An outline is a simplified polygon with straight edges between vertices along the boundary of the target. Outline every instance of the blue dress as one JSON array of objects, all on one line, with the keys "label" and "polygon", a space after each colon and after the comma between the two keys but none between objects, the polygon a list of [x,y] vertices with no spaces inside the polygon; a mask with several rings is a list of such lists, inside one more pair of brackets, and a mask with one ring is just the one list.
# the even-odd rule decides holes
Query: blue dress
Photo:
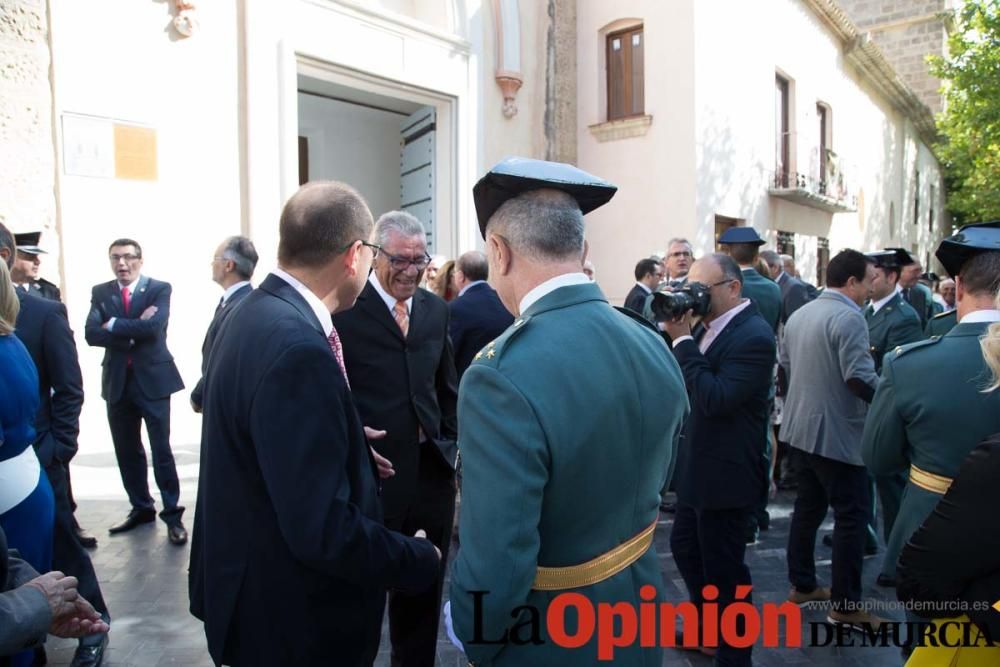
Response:
[{"label": "blue dress", "polygon": [[[24,457],[35,455],[32,447],[35,437],[34,420],[39,407],[38,378],[37,371],[28,351],[15,335],[0,336],[0,479],[4,479],[3,468],[20,470],[25,468]],[[0,515],[0,525],[6,534],[10,548],[18,550],[22,558],[38,571],[43,573],[51,570],[54,511],[53,494],[46,475],[36,460],[27,461],[33,480],[12,484],[8,475],[0,491],[1,507],[5,509]],[[15,493],[12,488],[25,489]]]}]

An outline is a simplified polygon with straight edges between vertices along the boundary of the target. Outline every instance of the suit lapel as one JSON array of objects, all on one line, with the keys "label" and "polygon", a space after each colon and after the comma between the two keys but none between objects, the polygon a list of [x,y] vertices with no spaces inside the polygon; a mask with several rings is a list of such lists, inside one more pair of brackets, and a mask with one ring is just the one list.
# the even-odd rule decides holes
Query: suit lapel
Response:
[{"label": "suit lapel", "polygon": [[130,308],[128,316],[131,318],[137,318],[143,311],[146,307],[148,298],[147,294],[150,279],[146,276],[141,276],[134,288],[134,292],[131,296],[130,301]]},{"label": "suit lapel", "polygon": [[[400,329],[381,296],[369,281],[359,297],[355,307],[360,309],[378,322],[400,340],[404,340]],[[411,311],[410,330],[413,330],[413,320]]]},{"label": "suit lapel", "polygon": [[413,338],[419,326],[423,324],[426,319],[427,303],[427,296],[422,290],[418,288],[411,303],[408,334],[406,338]]}]

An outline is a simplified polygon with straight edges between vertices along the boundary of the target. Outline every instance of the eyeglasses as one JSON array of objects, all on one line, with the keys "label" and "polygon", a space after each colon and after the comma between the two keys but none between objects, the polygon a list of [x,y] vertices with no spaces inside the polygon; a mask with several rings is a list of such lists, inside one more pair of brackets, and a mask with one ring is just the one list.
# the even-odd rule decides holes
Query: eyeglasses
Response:
[{"label": "eyeglasses", "polygon": [[419,272],[424,270],[431,262],[431,257],[427,254],[416,259],[392,255],[385,253],[392,269],[399,271],[405,271],[412,265]]},{"label": "eyeglasses", "polygon": [[736,279],[724,279],[724,280],[713,283],[707,286],[710,288],[718,286],[736,281]]},{"label": "eyeglasses", "polygon": [[688,258],[692,257],[692,253],[689,251],[677,251],[679,252],[670,253],[668,257],[675,258]]},{"label": "eyeglasses", "polygon": [[372,248],[373,260],[377,258],[382,248],[380,245],[370,243],[366,241],[362,240],[362,245],[367,247]]},{"label": "eyeglasses", "polygon": [[138,255],[129,253],[130,254],[113,254],[109,255],[109,258],[112,263],[117,263],[122,260],[124,260],[127,262],[131,262],[142,258]]}]

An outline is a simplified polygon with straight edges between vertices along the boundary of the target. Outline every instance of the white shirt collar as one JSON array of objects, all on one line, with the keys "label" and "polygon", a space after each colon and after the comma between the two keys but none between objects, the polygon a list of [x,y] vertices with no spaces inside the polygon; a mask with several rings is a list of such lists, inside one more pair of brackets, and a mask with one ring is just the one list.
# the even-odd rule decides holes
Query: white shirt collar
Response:
[{"label": "white shirt collar", "polygon": [[119,291],[127,287],[129,289],[130,295],[134,293],[136,285],[142,278],[140,273],[133,282],[124,285],[120,283],[120,281],[115,280]]},{"label": "white shirt collar", "polygon": [[519,312],[522,316],[530,306],[545,296],[559,288],[573,285],[590,284],[590,280],[583,272],[573,272],[556,276],[538,285],[527,293],[522,299],[519,305]]},{"label": "white shirt collar", "polygon": [[[376,273],[373,271],[369,277],[369,281],[374,287],[384,302],[391,313],[393,313],[397,302],[397,299],[388,293],[381,284],[377,277]],[[406,307],[408,315],[412,313],[412,297],[405,300]]]},{"label": "white shirt collar", "polygon": [[651,294],[653,292],[652,291],[648,286],[641,282],[636,281],[636,285],[643,289],[647,294]]},{"label": "white shirt collar", "polygon": [[233,294],[241,289],[245,286],[250,285],[250,281],[246,280],[237,283],[233,285],[226,289],[223,295],[222,300],[223,304],[227,303]]},{"label": "white shirt collar", "polygon": [[898,294],[902,292],[902,288],[897,284],[894,291],[887,296],[877,301],[870,303],[874,313],[876,313],[891,300]]},{"label": "white shirt collar", "polygon": [[466,293],[469,289],[476,285],[488,282],[484,280],[477,280],[468,284],[460,290],[457,296],[460,297]]},{"label": "white shirt collar", "polygon": [[727,311],[711,322],[705,325],[706,331],[700,342],[699,348],[703,354],[705,353],[712,343],[735,317],[749,306],[751,302],[749,298],[743,298],[740,303]]},{"label": "white shirt collar", "polygon": [[307,287],[294,277],[280,268],[275,268],[272,272],[272,274],[283,280],[291,286],[302,296],[313,311],[321,325],[325,335],[328,339],[333,329],[333,326],[331,314],[324,303]]},{"label": "white shirt collar", "polygon": [[1000,322],[1000,310],[992,309],[986,310],[979,310],[966,314],[958,323],[987,323]]}]

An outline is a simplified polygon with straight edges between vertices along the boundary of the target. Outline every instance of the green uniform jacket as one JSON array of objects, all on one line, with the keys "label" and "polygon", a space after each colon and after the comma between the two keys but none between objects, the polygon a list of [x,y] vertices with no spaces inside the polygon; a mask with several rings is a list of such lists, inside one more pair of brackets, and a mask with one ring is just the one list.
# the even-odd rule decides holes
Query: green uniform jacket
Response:
[{"label": "green uniform jacket", "polygon": [[902,299],[901,295],[897,293],[873,315],[870,305],[865,311],[865,318],[869,328],[870,347],[877,373],[881,373],[884,355],[903,345],[919,341],[924,338],[919,317],[914,309]]},{"label": "green uniform jacket", "polygon": [[782,303],[781,288],[773,281],[764,277],[754,269],[742,269],[743,283],[741,295],[750,299],[757,307],[761,315],[776,332],[781,317]]},{"label": "green uniform jacket", "polygon": [[928,322],[924,332],[924,337],[929,338],[935,336],[942,336],[948,333],[957,323],[957,309],[952,310],[935,316]]},{"label": "green uniform jacket", "polygon": [[[635,536],[657,519],[660,489],[673,463],[682,426],[689,409],[681,370],[661,338],[649,327],[612,308],[595,283],[560,287],[531,305],[500,337],[483,349],[464,374],[459,390],[458,421],[463,477],[460,522],[461,545],[453,565],[450,595],[453,626],[470,660],[479,665],[545,666],[597,664],[596,635],[580,649],[564,649],[553,643],[544,624],[549,602],[562,592],[580,593],[593,602],[625,602],[638,606],[640,587],[650,583],[664,600],[660,563],[652,546],[636,563],[602,582],[565,591],[533,591],[536,566],[559,567],[585,563]],[[475,626],[481,628],[481,639],[495,641],[532,616],[521,605],[537,608],[542,645],[491,644],[473,643]],[[641,648],[616,649],[612,665],[660,666],[660,648]],[[566,632],[575,635],[575,611],[566,614]],[[477,622],[473,591],[484,591]],[[531,636],[530,625],[516,631],[523,640]]]},{"label": "green uniform jacket", "polygon": [[[951,478],[957,474],[961,462],[980,441],[1000,430],[1000,392],[981,393],[989,383],[990,374],[980,351],[979,340],[989,325],[985,323],[967,323],[958,325],[945,336],[912,344],[885,356],[882,377],[867,416],[862,443],[862,456],[871,473],[884,475],[907,470],[911,463],[927,472]],[[908,482],[888,544],[883,572],[892,576],[901,548],[934,508],[942,496]]]}]

